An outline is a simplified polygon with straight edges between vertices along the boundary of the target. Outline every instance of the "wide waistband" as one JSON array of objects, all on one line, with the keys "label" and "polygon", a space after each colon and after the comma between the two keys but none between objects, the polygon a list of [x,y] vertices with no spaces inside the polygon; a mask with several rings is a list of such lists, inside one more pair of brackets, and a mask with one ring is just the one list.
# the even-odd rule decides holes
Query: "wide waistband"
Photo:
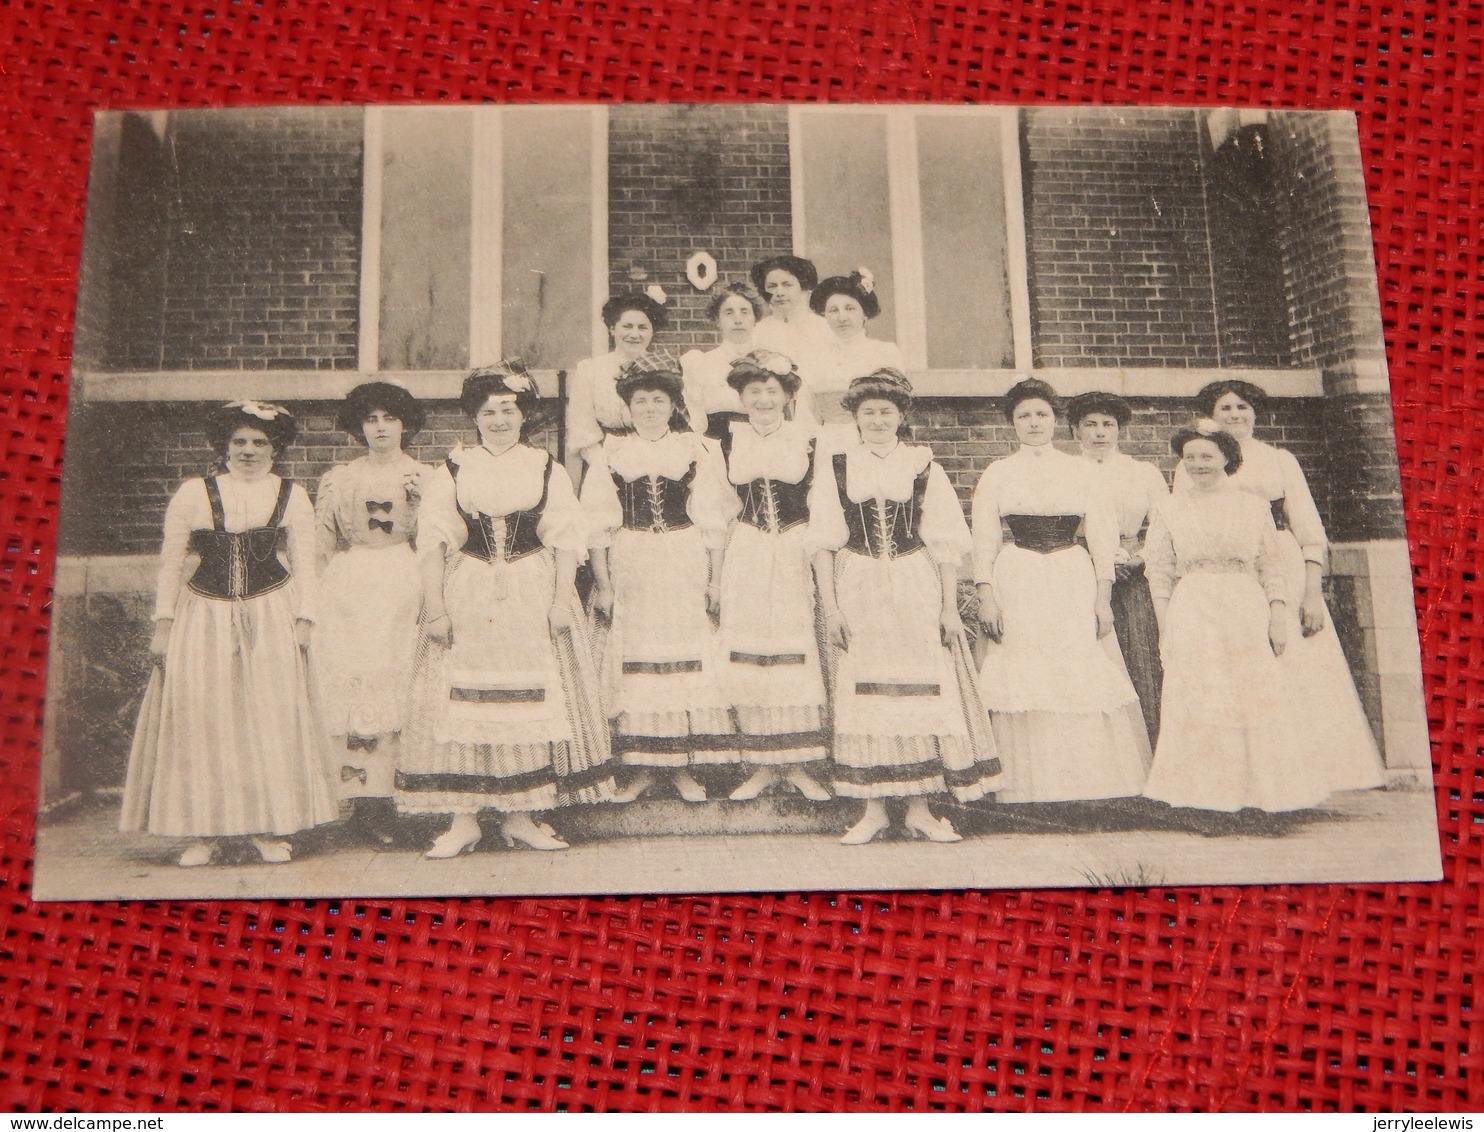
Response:
[{"label": "wide waistband", "polygon": [[1180,566],[1182,574],[1199,573],[1223,574],[1256,573],[1255,564],[1249,560],[1233,557],[1221,557],[1190,560],[1182,562]]},{"label": "wide waistband", "polygon": [[1048,554],[1077,545],[1076,536],[1082,517],[1078,515],[1008,515],[1004,518],[1016,547],[1044,554]]}]

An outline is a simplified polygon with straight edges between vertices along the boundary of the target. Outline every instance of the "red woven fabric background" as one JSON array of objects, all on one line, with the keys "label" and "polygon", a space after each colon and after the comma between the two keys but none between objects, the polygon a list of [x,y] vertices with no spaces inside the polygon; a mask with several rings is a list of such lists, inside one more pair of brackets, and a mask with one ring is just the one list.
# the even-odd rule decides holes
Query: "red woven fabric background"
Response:
[{"label": "red woven fabric background", "polygon": [[[72,0],[13,0],[0,10],[0,367],[5,419],[0,491],[0,884],[0,1104],[6,1107],[308,1109],[375,1108],[1484,1109],[1484,1026],[1476,1001],[1481,960],[1481,639],[1474,608],[1484,457],[1479,351],[1484,10],[1461,2],[1140,4],[1110,15],[1084,4],[749,0],[672,4],[560,0],[493,7],[387,0],[356,10],[293,0],[127,0],[97,7]],[[544,900],[378,901],[33,906],[28,899],[47,629],[73,310],[92,109],[323,102],[544,99],[978,101],[1259,104],[1358,110],[1379,268],[1413,558],[1447,874],[1441,885]]]}]

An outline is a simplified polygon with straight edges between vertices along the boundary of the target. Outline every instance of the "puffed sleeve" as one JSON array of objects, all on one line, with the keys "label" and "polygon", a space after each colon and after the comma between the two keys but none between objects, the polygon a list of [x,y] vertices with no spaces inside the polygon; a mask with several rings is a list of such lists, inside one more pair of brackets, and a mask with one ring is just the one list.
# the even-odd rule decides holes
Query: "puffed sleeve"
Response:
[{"label": "puffed sleeve", "polygon": [[297,604],[296,614],[298,618],[311,621],[315,619],[318,579],[314,564],[316,531],[315,514],[307,493],[300,485],[294,484],[291,489],[282,524],[286,531],[288,566],[293,577]]},{"label": "puffed sleeve", "polygon": [[1160,503],[1151,513],[1144,548],[1145,576],[1149,586],[1151,597],[1155,599],[1168,599],[1172,593],[1176,577],[1176,558],[1173,539],[1166,514],[1165,503]]},{"label": "puffed sleeve", "polygon": [[315,539],[317,554],[317,568],[321,573],[332,555],[341,548],[343,540],[339,524],[338,513],[342,483],[346,474],[344,465],[336,465],[328,470],[322,477],[315,495]]},{"label": "puffed sleeve", "polygon": [[684,412],[692,427],[699,431],[704,431],[707,423],[707,393],[704,380],[704,353],[696,348],[684,353],[680,359],[683,384],[682,395]]},{"label": "puffed sleeve", "polygon": [[1140,461],[1138,465],[1142,499],[1146,520],[1150,520],[1162,501],[1170,495],[1170,489],[1159,469],[1152,464]]},{"label": "puffed sleeve", "polygon": [[1328,539],[1301,466],[1291,452],[1278,448],[1280,466],[1282,470],[1286,513],[1290,528],[1300,545],[1305,561],[1319,563],[1322,567],[1327,562]]},{"label": "puffed sleeve", "polygon": [[1269,602],[1288,599],[1286,572],[1278,534],[1270,509],[1254,499],[1255,504],[1253,522],[1260,531],[1260,541],[1256,564],[1259,581]]},{"label": "puffed sleeve", "polygon": [[1003,543],[1000,502],[999,498],[1001,475],[997,462],[989,465],[980,476],[973,493],[971,509],[972,521],[973,561],[972,565],[974,580],[978,583],[990,583],[993,579],[993,568]]},{"label": "puffed sleeve", "polygon": [[[820,551],[837,552],[847,543],[849,535],[831,454],[821,453],[817,456],[815,472],[809,495],[809,518],[806,535],[806,548],[811,555]],[[840,459],[847,459],[842,453]]]},{"label": "puffed sleeve", "polygon": [[600,446],[592,454],[591,462],[583,481],[581,492],[581,505],[587,521],[588,546],[593,549],[611,547],[614,534],[622,524],[623,518],[622,508],[609,466],[605,450]]},{"label": "puffed sleeve", "polygon": [[693,524],[699,529],[707,548],[720,548],[724,543],[729,522],[737,510],[737,497],[728,480],[724,462],[717,447],[693,433],[692,437],[696,449],[697,473],[688,499],[687,512]]},{"label": "puffed sleeve", "polygon": [[1088,550],[1093,562],[1096,578],[1100,581],[1113,581],[1115,572],[1115,557],[1120,544],[1120,539],[1116,509],[1110,494],[1094,475],[1088,473],[1085,468],[1078,468],[1084,481],[1085,503],[1083,531]]},{"label": "puffed sleeve", "polygon": [[942,467],[935,460],[928,464],[928,480],[924,498],[920,534],[928,551],[938,565],[952,565],[957,572],[973,548],[970,530],[957,496]]},{"label": "puffed sleeve", "polygon": [[588,458],[587,450],[602,443],[604,435],[597,419],[594,393],[596,376],[594,359],[584,359],[574,367],[568,392],[566,442],[570,451],[579,453]]},{"label": "puffed sleeve", "polygon": [[543,545],[555,550],[575,553],[579,561],[586,560],[588,545],[588,525],[586,515],[574,492],[569,475],[563,466],[553,462],[547,487],[546,503],[537,527],[537,533]]},{"label": "puffed sleeve", "polygon": [[184,578],[184,571],[189,551],[190,534],[209,507],[203,479],[191,479],[182,484],[170,501],[166,510],[153,620],[174,618]]},{"label": "puffed sleeve", "polygon": [[444,557],[461,549],[468,536],[468,530],[457,509],[456,482],[446,464],[438,467],[423,477],[417,516],[418,527],[417,550],[419,557],[432,554]]},{"label": "puffed sleeve", "polygon": [[404,493],[409,505],[408,524],[408,535],[416,547],[421,502],[435,469],[427,465],[415,462],[408,470],[404,479]]},{"label": "puffed sleeve", "polygon": [[814,394],[808,380],[800,372],[800,387],[794,398],[792,419],[797,423],[811,436],[818,433],[820,425],[814,410]]}]

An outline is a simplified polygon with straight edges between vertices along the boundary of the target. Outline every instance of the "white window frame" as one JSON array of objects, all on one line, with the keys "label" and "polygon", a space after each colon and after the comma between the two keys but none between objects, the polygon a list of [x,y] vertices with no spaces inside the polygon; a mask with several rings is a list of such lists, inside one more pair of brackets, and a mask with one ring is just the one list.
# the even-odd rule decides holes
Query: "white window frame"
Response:
[{"label": "white window frame", "polygon": [[[1000,394],[1028,374],[1049,381],[1063,396],[1095,390],[1133,395],[1188,398],[1210,381],[1233,378],[1248,380],[1267,388],[1274,397],[1320,396],[1324,391],[1321,370],[1310,368],[1257,369],[1166,367],[1036,367],[1034,363],[1027,232],[1020,147],[1020,107],[1008,106],[870,105],[809,105],[789,107],[790,167],[794,254],[809,258],[804,192],[806,152],[801,125],[805,116],[838,114],[873,115],[885,119],[897,344],[902,351],[917,390],[923,395],[980,397]],[[930,115],[990,116],[999,122],[1010,313],[1014,363],[1011,369],[931,369],[927,366],[925,283],[916,118]]]},{"label": "white window frame", "polygon": [[[363,112],[362,217],[357,365],[354,370],[282,370],[88,371],[74,374],[88,401],[210,401],[242,397],[284,400],[335,400],[363,381],[392,378],[420,397],[439,399],[456,397],[467,370],[383,370],[379,367],[381,234],[383,211],[382,163],[385,114],[398,112],[402,107],[366,107]],[[481,106],[416,107],[417,110],[471,116],[472,164],[470,232],[471,256],[469,346],[472,365],[498,361],[502,354],[502,241],[504,214],[502,160],[505,113],[520,113],[523,107]],[[591,292],[594,310],[607,295],[609,264],[608,187],[608,106],[602,105],[532,106],[591,116],[592,257]],[[544,397],[558,393],[557,369],[531,371]],[[606,329],[594,315],[590,346],[595,356],[608,352]]]}]

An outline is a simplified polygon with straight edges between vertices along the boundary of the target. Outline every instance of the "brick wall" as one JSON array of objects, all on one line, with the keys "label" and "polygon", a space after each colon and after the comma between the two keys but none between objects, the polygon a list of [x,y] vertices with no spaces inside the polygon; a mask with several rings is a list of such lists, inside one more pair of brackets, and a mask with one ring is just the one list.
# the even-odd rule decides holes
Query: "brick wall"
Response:
[{"label": "brick wall", "polygon": [[[217,471],[215,457],[208,445],[202,423],[212,406],[184,402],[94,403],[76,406],[69,424],[68,452],[87,452],[87,459],[75,459],[65,478],[59,553],[70,555],[157,553],[165,508],[182,481]],[[300,483],[313,495],[320,476],[330,467],[363,454],[365,450],[334,426],[338,402],[295,402],[292,406],[301,431],[276,469]],[[408,452],[423,462],[436,463],[456,444],[474,442],[473,426],[454,402],[429,402],[427,423]],[[555,428],[535,421],[530,443],[555,447]]]},{"label": "brick wall", "polygon": [[[142,118],[131,123],[121,166],[119,212],[134,245],[114,257],[110,289],[116,306],[107,358],[113,368],[210,369],[354,369],[357,360],[361,210],[362,113],[354,108],[314,108],[302,110],[270,109],[170,113],[164,142],[153,142]],[[157,313],[133,309],[153,294],[163,294]]]},{"label": "brick wall", "polygon": [[1039,365],[1209,366],[1218,364],[1198,120],[1189,110],[1090,113],[1086,108],[1032,108],[1023,112],[1022,142],[1035,359]]},{"label": "brick wall", "polygon": [[[912,442],[929,445],[966,505],[982,470],[992,461],[1010,455],[1017,447],[1012,426],[1005,421],[997,401],[923,398],[915,404],[912,419]],[[1323,429],[1323,405],[1312,399],[1278,399],[1258,425],[1258,436],[1293,452],[1316,489],[1327,463]],[[1169,480],[1177,461],[1169,450],[1169,437],[1198,415],[1193,401],[1181,399],[1130,398],[1134,416],[1122,439],[1122,451],[1157,464]],[[1057,446],[1072,452],[1078,449],[1064,420],[1058,427]],[[1325,510],[1326,497],[1316,492],[1322,515],[1328,523],[1331,517]]]},{"label": "brick wall", "polygon": [[1275,114],[1267,130],[1277,180],[1289,190],[1278,196],[1279,231],[1294,358],[1298,363],[1320,367],[1325,379],[1329,461],[1322,483],[1327,485],[1335,520],[1329,532],[1334,541],[1406,537],[1391,408],[1387,394],[1375,388],[1386,375],[1384,342],[1360,155],[1352,117],[1335,113],[1325,115]]},{"label": "brick wall", "polygon": [[[695,250],[705,250],[715,258],[722,282],[746,278],[747,269],[760,259],[792,250],[791,192],[787,109],[781,106],[709,106],[635,107],[614,106],[609,121],[609,214],[610,286],[615,294],[659,283],[668,292],[670,327],[655,343],[678,354],[693,347],[710,348],[716,344],[715,326],[705,318],[705,306],[715,291],[697,292],[685,278],[685,262]],[[631,265],[644,270],[648,277],[636,284],[629,276]]]},{"label": "brick wall", "polygon": [[[175,489],[187,478],[211,473],[216,465],[200,424],[208,408],[190,402],[79,405],[70,426],[69,451],[89,453],[68,473],[60,551],[67,555],[156,553],[166,506]],[[924,398],[914,410],[912,440],[931,447],[966,504],[983,467],[1015,450],[1013,429],[1005,422],[995,401]],[[301,433],[277,469],[313,491],[321,475],[333,464],[355,458],[365,451],[334,427],[335,402],[301,402],[293,405]],[[1283,400],[1260,426],[1260,435],[1296,453],[1308,473],[1324,512],[1327,495],[1318,490],[1325,457],[1322,428],[1323,406],[1310,400]],[[1154,460],[1169,476],[1174,466],[1167,438],[1195,416],[1194,404],[1180,399],[1135,399],[1135,415],[1123,447],[1133,455]],[[430,402],[428,423],[409,452],[419,460],[435,464],[457,443],[473,443],[474,433],[456,404]],[[555,429],[536,427],[530,442],[555,448]],[[1060,440],[1062,447],[1075,449],[1064,424]]]}]

